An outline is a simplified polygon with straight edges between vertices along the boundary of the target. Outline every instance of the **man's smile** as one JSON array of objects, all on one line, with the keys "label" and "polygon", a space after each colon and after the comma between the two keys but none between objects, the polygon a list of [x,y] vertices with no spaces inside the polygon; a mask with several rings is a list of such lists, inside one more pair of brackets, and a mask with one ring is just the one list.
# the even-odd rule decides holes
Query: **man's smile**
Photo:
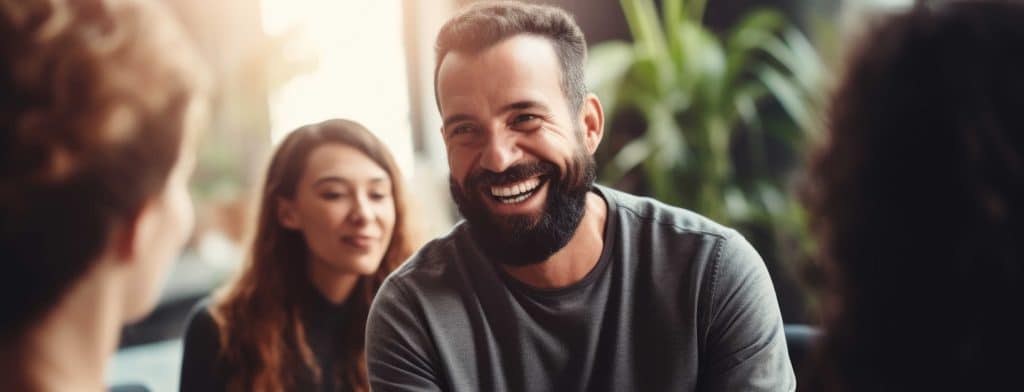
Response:
[{"label": "man's smile", "polygon": [[495,200],[504,204],[513,204],[522,202],[537,192],[547,181],[546,177],[540,176],[527,179],[518,182],[500,185],[490,186],[490,196]]}]

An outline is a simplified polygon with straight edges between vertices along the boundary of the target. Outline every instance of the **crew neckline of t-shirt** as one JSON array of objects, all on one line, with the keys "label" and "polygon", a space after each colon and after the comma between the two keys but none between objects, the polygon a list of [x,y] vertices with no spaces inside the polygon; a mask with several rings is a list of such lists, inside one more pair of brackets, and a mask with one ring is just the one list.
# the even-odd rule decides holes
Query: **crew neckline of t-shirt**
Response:
[{"label": "crew neckline of t-shirt", "polygon": [[613,197],[600,186],[595,184],[591,190],[605,201],[607,207],[607,211],[604,232],[604,242],[602,251],[598,261],[592,269],[579,281],[564,287],[554,288],[538,288],[520,281],[498,266],[493,267],[509,287],[515,290],[531,296],[554,298],[567,296],[584,290],[593,284],[607,270],[614,247],[614,235],[618,222],[617,205]]},{"label": "crew neckline of t-shirt", "polygon": [[345,301],[338,303],[333,303],[311,283],[308,286],[308,297],[311,301],[304,314],[308,323],[312,323],[328,325],[333,325],[343,322],[349,307],[350,301],[357,291],[361,289],[361,282],[356,285],[352,293]]}]

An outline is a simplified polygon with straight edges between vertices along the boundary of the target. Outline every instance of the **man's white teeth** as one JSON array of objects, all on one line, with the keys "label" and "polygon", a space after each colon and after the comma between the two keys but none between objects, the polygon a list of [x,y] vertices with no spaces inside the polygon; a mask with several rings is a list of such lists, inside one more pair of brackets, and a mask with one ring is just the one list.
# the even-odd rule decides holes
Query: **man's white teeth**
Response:
[{"label": "man's white teeth", "polygon": [[501,199],[500,201],[504,204],[511,204],[520,202],[524,200],[529,197],[533,193],[527,193],[529,194],[525,194],[509,199]]},{"label": "man's white teeth", "polygon": [[515,202],[520,201],[526,197],[528,193],[534,191],[540,184],[540,178],[534,177],[521,182],[503,186],[491,186],[491,194],[496,197],[507,197],[519,195],[512,199]]}]

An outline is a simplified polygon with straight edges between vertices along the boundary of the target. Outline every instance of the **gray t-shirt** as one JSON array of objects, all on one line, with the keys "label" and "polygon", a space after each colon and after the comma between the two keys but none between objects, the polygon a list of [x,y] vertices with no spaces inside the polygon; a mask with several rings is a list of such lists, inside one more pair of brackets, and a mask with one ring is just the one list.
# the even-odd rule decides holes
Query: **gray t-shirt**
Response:
[{"label": "gray t-shirt", "polygon": [[426,245],[388,279],[373,302],[367,326],[367,358],[371,388],[376,391],[694,391],[794,391],[796,383],[787,352],[782,321],[772,284],[761,257],[740,234],[694,213],[596,185],[595,191],[608,205],[604,249],[596,266],[579,283],[553,290],[536,289],[517,281],[484,256],[472,239],[463,221],[448,234]]}]

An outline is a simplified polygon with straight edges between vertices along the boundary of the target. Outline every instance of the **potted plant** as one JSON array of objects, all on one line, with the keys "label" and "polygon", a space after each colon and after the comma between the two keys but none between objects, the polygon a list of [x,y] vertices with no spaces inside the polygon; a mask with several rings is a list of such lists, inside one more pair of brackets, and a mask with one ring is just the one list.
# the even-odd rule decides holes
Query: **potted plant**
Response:
[{"label": "potted plant", "polygon": [[[731,30],[718,35],[702,23],[706,0],[663,0],[661,16],[652,0],[620,0],[634,42],[612,41],[591,46],[586,81],[606,106],[608,140],[599,152],[601,182],[652,196],[667,203],[687,208],[741,230],[762,253],[778,283],[793,271],[792,263],[778,262],[805,259],[811,245],[805,231],[802,208],[788,190],[803,155],[804,147],[818,128],[825,68],[809,40],[776,10],[762,9],[749,12]],[[787,295],[780,287],[780,298]]]}]

